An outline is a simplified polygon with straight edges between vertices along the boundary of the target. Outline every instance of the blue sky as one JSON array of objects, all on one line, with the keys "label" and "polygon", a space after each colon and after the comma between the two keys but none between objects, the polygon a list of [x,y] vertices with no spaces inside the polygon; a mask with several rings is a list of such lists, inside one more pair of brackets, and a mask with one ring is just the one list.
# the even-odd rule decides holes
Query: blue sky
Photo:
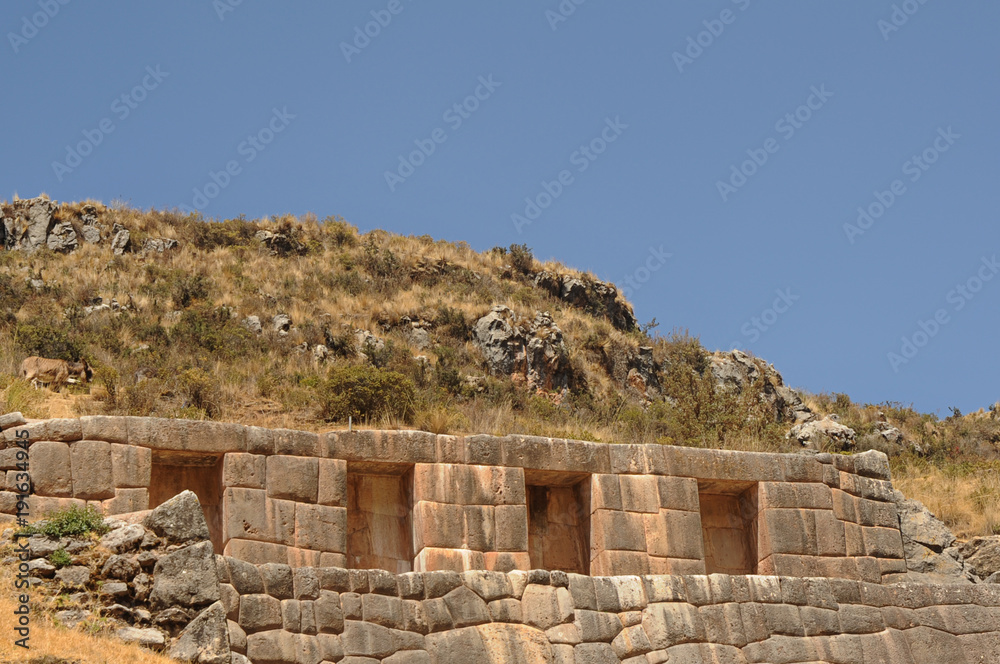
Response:
[{"label": "blue sky", "polygon": [[1000,294],[996,180],[1000,172],[1000,132],[997,127],[1000,4],[993,2],[764,2],[760,0],[610,3],[593,0],[491,3],[401,1],[260,3],[232,0],[180,0],[164,3],[11,0],[0,5],[0,83],[5,93],[0,169],[0,197],[44,191],[57,200],[120,199],[140,208],[193,207],[214,218],[286,213],[342,216],[359,227],[466,241],[477,249],[525,242],[540,258],[554,258],[628,287],[639,319],[659,321],[659,332],[685,327],[709,348],[743,347],[775,364],[793,387],[849,393],[856,401],[898,401],[946,416],[949,406],[971,411],[999,400],[1000,354],[993,348]]}]

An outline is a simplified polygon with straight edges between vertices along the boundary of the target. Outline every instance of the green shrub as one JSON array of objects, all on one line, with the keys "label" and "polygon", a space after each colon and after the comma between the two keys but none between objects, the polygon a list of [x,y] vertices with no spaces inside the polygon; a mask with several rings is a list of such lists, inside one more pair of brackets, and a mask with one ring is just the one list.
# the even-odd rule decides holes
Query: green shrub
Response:
[{"label": "green shrub", "polygon": [[58,326],[49,320],[38,318],[33,318],[22,323],[17,324],[15,332],[18,343],[24,350],[27,355],[35,355],[48,358],[75,361],[81,357],[82,353],[81,345],[71,332],[68,326]]},{"label": "green shrub", "polygon": [[105,525],[103,516],[94,506],[81,507],[73,505],[67,508],[49,512],[44,515],[46,520],[40,524],[33,524],[21,530],[22,533],[31,534],[41,534],[55,538],[70,536],[77,536],[90,533],[103,534],[107,532],[109,528]]},{"label": "green shrub", "polygon": [[244,357],[256,346],[255,336],[230,315],[230,311],[225,308],[214,309],[204,308],[197,308],[183,312],[181,319],[170,331],[171,342],[180,346],[194,346],[229,358]]},{"label": "green shrub", "polygon": [[193,244],[200,249],[209,251],[219,247],[245,246],[249,245],[260,228],[257,224],[247,221],[242,217],[216,222],[210,222],[198,221],[190,225],[193,238]]},{"label": "green shrub", "polygon": [[511,244],[509,250],[510,259],[513,269],[523,274],[528,274],[534,270],[534,259],[531,248],[524,244]]},{"label": "green shrub", "polygon": [[61,547],[48,556],[48,561],[57,568],[61,568],[72,564],[73,560],[69,553],[68,553],[64,547]]},{"label": "green shrub", "polygon": [[397,372],[365,365],[360,366],[337,367],[330,370],[328,377],[319,387],[320,417],[327,421],[346,421],[349,416],[356,420],[369,420],[385,415],[405,418],[411,416],[414,397],[414,387],[412,381]]}]

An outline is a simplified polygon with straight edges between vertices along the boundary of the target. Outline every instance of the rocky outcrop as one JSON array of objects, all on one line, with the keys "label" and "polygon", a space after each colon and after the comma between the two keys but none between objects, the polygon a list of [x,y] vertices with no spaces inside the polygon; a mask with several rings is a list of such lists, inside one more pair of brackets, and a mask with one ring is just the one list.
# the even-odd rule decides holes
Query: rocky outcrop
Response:
[{"label": "rocky outcrop", "polygon": [[495,375],[510,376],[513,380],[526,383],[530,389],[557,390],[568,388],[572,381],[572,372],[562,332],[548,312],[538,312],[531,323],[522,323],[510,308],[497,304],[491,311],[476,322],[473,329],[473,339],[484,355],[491,373]]},{"label": "rocky outcrop", "polygon": [[894,492],[904,546],[904,554],[911,579],[934,583],[968,583],[976,580],[971,571],[966,565],[962,552],[956,545],[956,538],[942,521],[938,519],[919,501],[906,498],[899,490]]},{"label": "rocky outcrop", "polygon": [[[28,539],[28,566],[31,586],[40,597],[74,590],[60,601],[71,605],[56,613],[55,619],[70,629],[86,629],[98,623],[109,628],[122,640],[156,650],[165,650],[175,660],[205,664],[227,664],[232,658],[216,558],[200,504],[193,493],[187,490],[150,512],[125,514],[104,519],[109,530],[97,542],[86,535],[57,538],[35,535]],[[73,563],[57,569],[46,560],[56,552],[65,552]],[[13,535],[13,529],[5,532],[5,540]]]},{"label": "rocky outcrop", "polygon": [[631,308],[623,298],[619,299],[619,292],[613,284],[594,279],[582,278],[542,271],[533,276],[533,283],[574,307],[584,310],[598,317],[605,317],[617,330],[630,331],[638,328],[638,323]]},{"label": "rocky outcrop", "polygon": [[856,446],[856,435],[854,430],[840,423],[836,415],[828,415],[822,419],[804,422],[793,426],[786,436],[789,439],[794,439],[805,448],[821,451],[835,451],[840,452],[852,449]]},{"label": "rocky outcrop", "polygon": [[970,571],[982,579],[986,579],[1000,573],[1000,535],[982,537],[975,537],[959,546],[958,552],[964,557],[965,564]]},{"label": "rocky outcrop", "polygon": [[83,243],[97,244],[101,242],[105,225],[99,221],[106,209],[102,205],[94,203],[59,204],[45,196],[29,199],[16,199],[9,203],[0,203],[0,247],[9,250],[33,252],[44,247],[57,252],[66,253],[74,251]]},{"label": "rocky outcrop", "polygon": [[759,392],[759,397],[771,411],[774,420],[796,424],[811,421],[815,416],[794,390],[785,386],[781,375],[773,366],[737,350],[727,352],[719,351],[711,354],[709,358],[712,375],[715,381],[717,392],[734,396],[742,394],[747,390],[755,390]]}]

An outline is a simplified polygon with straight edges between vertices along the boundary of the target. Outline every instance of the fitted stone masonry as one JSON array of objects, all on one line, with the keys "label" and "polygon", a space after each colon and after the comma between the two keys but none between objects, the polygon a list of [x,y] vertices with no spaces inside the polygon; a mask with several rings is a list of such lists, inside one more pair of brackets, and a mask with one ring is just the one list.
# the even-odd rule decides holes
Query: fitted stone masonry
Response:
[{"label": "fitted stone masonry", "polygon": [[97,416],[6,425],[0,462],[0,513],[14,514],[15,432],[29,432],[32,516],[72,504],[93,505],[112,515],[147,510],[186,488],[196,493],[206,516],[218,571],[220,611],[225,610],[232,661],[259,664],[650,664],[832,662],[843,664],[1000,662],[1000,585],[944,586],[904,583],[906,567],[887,459],[879,453],[810,456],[732,452],[652,445],[602,444],[520,436],[449,436],[410,431],[304,432],[180,420]]},{"label": "fitted stone masonry", "polygon": [[[714,573],[837,577],[873,583],[907,572],[886,457],[874,451],[852,456],[749,453],[654,445],[604,444],[524,436],[448,436],[415,431],[335,431],[323,434],[220,423],[150,418],[95,416],[29,423],[34,513],[71,503],[94,504],[110,514],[151,508],[187,488],[199,495],[216,551],[253,563],[383,569],[390,572],[548,569],[599,576]],[[0,491],[0,508],[9,512],[16,499]]]}]

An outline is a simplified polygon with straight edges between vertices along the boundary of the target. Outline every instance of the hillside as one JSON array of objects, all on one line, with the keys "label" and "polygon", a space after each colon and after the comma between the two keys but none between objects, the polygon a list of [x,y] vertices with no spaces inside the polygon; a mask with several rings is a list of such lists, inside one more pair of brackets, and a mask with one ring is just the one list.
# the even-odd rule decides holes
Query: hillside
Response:
[{"label": "hillside", "polygon": [[[214,419],[266,426],[316,430],[344,427],[418,428],[439,433],[518,433],[609,442],[642,442],[769,451],[881,449],[891,456],[899,487],[922,500],[962,536],[996,531],[1000,488],[996,475],[1000,426],[996,409],[942,420],[898,404],[858,405],[844,395],[806,395],[788,388],[772,365],[739,352],[710,352],[683,330],[661,335],[653,324],[641,325],[614,285],[558,263],[537,261],[523,244],[478,253],[465,244],[377,231],[362,233],[339,217],[290,216],[212,222],[175,212],[108,207],[93,201],[62,205],[39,197],[0,205],[0,386],[3,410],[20,410],[30,417],[117,414]],[[34,389],[17,377],[22,358],[31,355],[89,362],[95,372],[92,385],[70,385],[60,393]]]}]

